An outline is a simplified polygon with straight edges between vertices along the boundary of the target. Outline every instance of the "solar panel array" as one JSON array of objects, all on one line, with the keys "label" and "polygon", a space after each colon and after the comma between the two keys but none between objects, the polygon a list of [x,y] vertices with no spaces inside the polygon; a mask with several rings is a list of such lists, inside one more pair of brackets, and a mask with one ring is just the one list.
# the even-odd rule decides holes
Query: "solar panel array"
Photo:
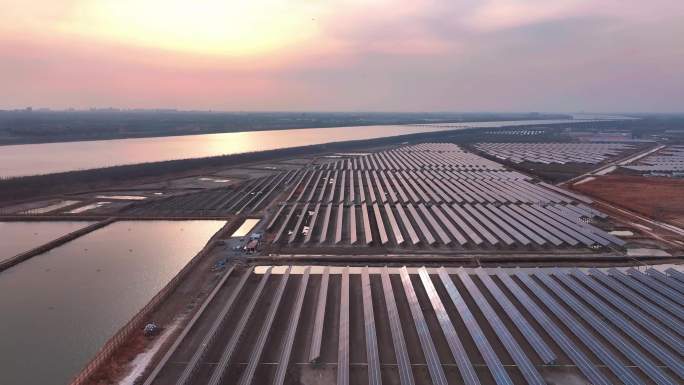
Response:
[{"label": "solar panel array", "polygon": [[640,159],[637,164],[624,166],[621,167],[637,171],[663,175],[664,174],[676,174],[680,175],[684,174],[684,146],[669,146],[664,149]]},{"label": "solar panel array", "polygon": [[544,183],[534,183],[530,178],[474,154],[465,152],[452,143],[426,143],[366,155],[345,158],[300,170],[287,196],[268,226],[274,233],[272,244],[313,247],[325,245],[343,245],[399,247],[447,247],[452,248],[501,247],[583,247],[623,245],[624,241],[588,223],[594,218],[606,218],[604,214],[586,205],[592,201]]},{"label": "solar panel array", "polygon": [[515,163],[530,162],[548,164],[556,164],[577,163],[596,164],[605,160],[622,152],[633,148],[632,145],[620,143],[479,143],[474,146],[480,150],[492,156]]},{"label": "solar panel array", "polygon": [[251,179],[234,187],[208,189],[202,191],[147,200],[135,203],[127,208],[125,213],[135,215],[202,216],[219,216],[231,214],[252,213],[262,209],[284,188],[289,184],[296,175],[296,171],[288,171],[269,176]]},{"label": "solar panel array", "polygon": [[[219,313],[201,314],[180,337],[144,384],[263,384],[306,383],[313,378],[318,383],[359,384],[512,384],[585,383],[609,385],[628,384],[676,385],[684,382],[684,301],[669,307],[662,298],[673,300],[684,295],[681,289],[683,268],[679,266],[663,271],[653,269],[644,273],[633,269],[583,270],[572,268],[495,269],[284,266],[231,269],[215,300]],[[638,291],[640,285],[660,290]],[[665,322],[660,313],[666,314],[674,323]]]}]

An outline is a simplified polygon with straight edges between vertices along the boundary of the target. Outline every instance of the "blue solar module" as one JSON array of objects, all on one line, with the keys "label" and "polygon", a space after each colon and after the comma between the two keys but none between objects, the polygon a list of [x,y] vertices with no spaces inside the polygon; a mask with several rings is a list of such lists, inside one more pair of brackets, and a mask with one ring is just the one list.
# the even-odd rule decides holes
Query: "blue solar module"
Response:
[{"label": "blue solar module", "polygon": [[636,279],[640,282],[656,291],[662,295],[666,297],[675,303],[684,304],[684,296],[676,290],[660,282],[653,277],[645,274],[631,267],[628,271],[629,275]]},{"label": "blue solar module", "polygon": [[395,354],[398,367],[399,377],[401,385],[413,385],[415,383],[407,350],[402,327],[395,300],[394,293],[389,276],[388,269],[385,265],[381,273],[381,278],[386,307],[389,320]]},{"label": "blue solar module", "polygon": [[250,300],[247,306],[242,311],[242,315],[236,327],[234,328],[233,333],[229,341],[225,346],[221,356],[213,371],[208,384],[213,385],[217,385],[221,383],[230,362],[237,347],[239,340],[245,329],[253,311],[260,297],[262,291],[271,274],[272,267],[269,267],[267,271],[263,274],[258,286],[251,294]]},{"label": "blue solar module", "polygon": [[412,316],[419,338],[424,355],[427,363],[430,376],[434,385],[447,385],[447,381],[440,361],[426,322],[419,302],[415,292],[408,272],[405,266],[400,269],[401,279]]},{"label": "blue solar module", "polygon": [[680,282],[675,278],[667,276],[666,274],[652,268],[648,268],[647,272],[650,276],[654,278],[663,284],[668,286],[673,289],[679,291],[680,293],[684,293],[684,283]]},{"label": "blue solar module", "polygon": [[267,312],[266,317],[256,341],[255,341],[247,366],[243,372],[240,381],[240,385],[251,385],[257,367],[261,358],[269,334],[279,306],[280,302],[291,272],[291,266],[289,266],[281,278],[275,293],[271,298],[271,302]]},{"label": "blue solar module", "polygon": [[546,383],[538,371],[517,342],[507,329],[502,321],[467,273],[460,269],[458,276],[483,314],[510,355],[513,359],[529,385],[544,385]]},{"label": "blue solar module", "polygon": [[[664,373],[646,356],[641,353],[634,344],[623,337],[613,328],[600,318],[604,317],[613,322],[615,326],[628,334],[637,330],[634,326],[626,321],[623,317],[619,316],[599,301],[590,293],[571,281],[566,281],[571,284],[571,289],[577,289],[577,294],[585,301],[600,311],[600,317],[585,306],[547,274],[536,272],[535,275],[583,319],[612,345],[651,378],[658,385],[675,385],[671,378]],[[665,353],[661,348],[654,344],[648,337],[631,335],[643,348],[652,353],[659,351]],[[553,274],[561,279],[567,274],[555,270]],[[666,353],[657,357],[665,357]]]},{"label": "blue solar module", "polygon": [[649,314],[652,318],[659,320],[678,334],[684,337],[684,326],[681,321],[675,318],[669,313],[629,288],[618,280],[605,274],[597,269],[590,269],[591,276],[602,282],[605,285],[618,293],[624,298],[635,304],[638,307]]},{"label": "blue solar module", "polygon": [[625,384],[630,385],[643,385],[639,378],[610,350],[608,349],[598,340],[587,329],[540,286],[526,273],[518,272],[516,275],[541,301],[548,309],[556,315],[566,327],[572,331],[580,340],[586,346]]},{"label": "blue solar module", "polygon": [[486,287],[508,316],[520,331],[523,336],[532,347],[541,359],[543,363],[547,364],[554,363],[557,358],[555,354],[549,347],[525,318],[517,309],[513,303],[509,300],[503,292],[494,282],[488,273],[481,268],[477,268],[475,272],[480,280]]},{"label": "blue solar module", "polygon": [[512,279],[508,274],[499,269],[496,274],[504,284],[533,317],[544,329],[548,334],[561,348],[575,364],[581,372],[585,375],[592,385],[613,385],[591,362],[572,341],[569,337],[562,332],[555,323],[545,313]]},{"label": "blue solar module", "polygon": [[665,309],[667,310],[681,319],[684,319],[684,308],[679,304],[660,294],[651,288],[639,282],[633,277],[629,276],[614,268],[609,270],[609,274],[641,295]]},{"label": "blue solar module", "polygon": [[363,307],[364,311],[364,325],[369,378],[368,385],[381,385],[382,381],[381,382],[380,366],[376,331],[370,280],[368,272],[368,267],[364,267],[361,278]]},{"label": "blue solar module", "polygon": [[273,385],[283,385],[290,359],[295,337],[299,322],[302,307],[308,284],[311,267],[307,267],[304,272],[301,278],[295,302],[289,322],[288,328],[281,349],[280,357],[274,378]]},{"label": "blue solar module", "polygon": [[349,385],[349,268],[345,267],[342,274],[341,283],[340,304],[339,323],[338,346],[337,377],[337,385]]},{"label": "blue solar module", "polygon": [[588,287],[618,309],[658,338],[662,342],[666,344],[676,351],[679,355],[684,355],[684,342],[681,337],[671,332],[668,328],[664,327],[657,323],[641,309],[631,304],[615,293],[580,271],[576,270],[570,273]]},{"label": "blue solar module", "polygon": [[320,286],[316,302],[316,309],[312,334],[309,361],[313,362],[317,361],[320,355],[326,308],[328,293],[329,277],[330,267],[326,266],[322,275]]},{"label": "blue solar module", "polygon": [[[477,322],[452,280],[444,268],[439,268],[439,274],[440,278],[452,302],[456,308],[465,325],[472,337],[478,350],[484,359],[490,372],[494,378],[496,383],[500,385],[505,384],[512,385],[513,383]],[[421,273],[421,278],[430,280],[426,270],[422,268]],[[435,290],[434,295],[438,296]]]}]

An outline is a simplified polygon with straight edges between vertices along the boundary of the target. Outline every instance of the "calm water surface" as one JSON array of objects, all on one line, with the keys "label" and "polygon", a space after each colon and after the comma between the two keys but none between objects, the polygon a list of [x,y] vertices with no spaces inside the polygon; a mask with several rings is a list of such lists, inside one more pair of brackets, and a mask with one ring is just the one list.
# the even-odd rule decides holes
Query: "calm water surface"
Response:
[{"label": "calm water surface", "polygon": [[32,221],[30,222],[0,222],[0,261],[10,258],[18,254],[29,250],[55,239],[91,224],[92,222],[79,221],[39,222]]},{"label": "calm water surface", "polygon": [[0,273],[0,384],[45,385],[62,385],[67,383],[89,360],[110,336],[122,326],[158,292],[206,243],[211,236],[224,225],[224,221],[135,221],[131,222],[117,222],[20,264]]},{"label": "calm water surface", "polygon": [[556,120],[505,121],[487,122],[466,122],[435,126],[419,126],[397,125],[300,129],[245,132],[145,138],[20,145],[0,146],[0,177],[10,177],[43,174],[120,165],[179,159],[185,159],[277,149],[342,141],[359,140],[416,133],[461,129],[473,127],[489,128],[515,125],[544,124],[577,122],[577,120],[561,119]]}]

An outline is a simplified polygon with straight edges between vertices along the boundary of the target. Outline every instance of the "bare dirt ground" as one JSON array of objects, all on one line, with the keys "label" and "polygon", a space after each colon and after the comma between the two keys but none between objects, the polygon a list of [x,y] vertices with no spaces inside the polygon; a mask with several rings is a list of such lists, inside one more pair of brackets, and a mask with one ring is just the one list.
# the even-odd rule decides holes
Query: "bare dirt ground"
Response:
[{"label": "bare dirt ground", "polygon": [[670,178],[612,175],[598,177],[588,182],[573,186],[573,189],[586,194],[642,214],[657,220],[665,221],[677,226],[684,226],[684,180]]}]

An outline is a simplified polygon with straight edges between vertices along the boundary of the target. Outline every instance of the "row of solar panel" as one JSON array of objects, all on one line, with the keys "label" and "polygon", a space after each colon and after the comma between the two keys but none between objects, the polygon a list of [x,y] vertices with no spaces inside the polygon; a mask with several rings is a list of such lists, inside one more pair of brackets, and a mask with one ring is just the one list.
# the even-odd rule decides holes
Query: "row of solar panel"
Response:
[{"label": "row of solar panel", "polygon": [[304,245],[339,244],[343,243],[388,246],[440,246],[455,247],[467,245],[477,247],[502,246],[506,247],[519,246],[541,247],[576,246],[591,247],[595,246],[624,245],[624,241],[580,219],[584,214],[582,206],[554,204],[544,206],[536,205],[453,204],[423,205],[378,203],[347,206],[343,204],[305,204],[282,205],[266,228],[276,232],[271,242]]},{"label": "row of solar panel", "polygon": [[440,144],[448,146],[453,150],[445,151],[432,151],[424,147],[414,146],[405,146],[394,150],[382,151],[346,159],[342,159],[324,164],[319,167],[326,169],[380,170],[422,170],[433,169],[456,170],[463,171],[474,170],[478,171],[495,170],[503,170],[504,166],[469,152],[465,152],[455,145],[447,143]]},{"label": "row of solar panel", "polygon": [[[363,330],[357,330],[363,337],[353,335],[350,325],[351,291],[350,268],[341,269],[337,294],[329,288],[331,268],[322,271],[314,305],[308,308],[314,313],[314,325],[302,340],[310,343],[308,361],[315,363],[320,360],[322,348],[335,343],[337,384],[350,384],[350,339],[365,341],[365,361],[368,384],[395,383],[403,385],[415,385],[418,367],[426,364],[431,384],[448,385],[445,365],[456,364],[460,383],[475,385],[482,382],[513,385],[514,373],[503,364],[509,360],[526,384],[542,385],[547,383],[541,369],[547,372],[559,367],[580,372],[589,383],[601,385],[654,383],[660,385],[679,385],[684,379],[684,333],[682,272],[673,268],[667,274],[651,269],[645,274],[632,269],[625,272],[611,269],[607,274],[594,268],[588,274],[575,269],[494,269],[455,270],[418,268],[417,277],[405,267],[390,270],[386,267],[373,269],[374,275],[367,268],[353,269],[361,274],[360,282]],[[298,383],[300,371],[288,371],[298,328],[312,267],[305,267],[296,283],[296,297],[291,307],[285,309],[281,301],[293,267],[275,275],[270,266],[261,274],[256,288],[242,289],[253,270],[243,273],[220,312],[189,360],[169,360],[175,352],[171,351],[144,384],[154,384],[165,365],[182,363],[183,371],[176,381],[177,385],[190,384],[200,366],[211,368],[210,384],[222,383],[230,366],[235,364],[234,355],[248,325],[261,327],[257,335],[242,343],[250,352],[247,365],[240,373],[240,385],[252,384],[278,312],[285,313],[288,327],[280,340],[270,340],[279,351],[275,374],[269,383],[280,385],[288,381]],[[391,347],[379,343],[375,311],[382,312],[391,336]],[[217,335],[229,318],[239,319],[226,341],[217,341]],[[409,354],[408,334],[416,335],[422,358]],[[680,301],[673,307],[662,298],[666,292]],[[253,314],[259,304],[268,308],[257,320]],[[408,307],[410,317],[401,317],[398,303]],[[387,362],[381,361],[380,349],[394,356]],[[209,349],[222,353],[218,360],[206,356]],[[264,288],[273,278],[274,290],[265,295]],[[336,308],[338,323],[325,315]],[[328,306],[329,298],[339,298],[338,306]],[[373,282],[377,284],[382,295],[373,295]],[[474,368],[483,362],[488,374]],[[324,335],[337,336],[337,340],[323,339]],[[397,370],[398,376],[389,375],[386,370]],[[241,306],[235,305],[238,296],[243,297]],[[664,323],[663,314],[675,323]],[[213,365],[203,365],[204,361],[217,362]]]},{"label": "row of solar panel", "polygon": [[616,156],[622,152],[633,148],[633,145],[618,143],[479,143],[474,146],[480,150],[498,158],[508,160],[516,163],[520,163],[525,161],[548,164],[555,163],[559,164],[574,163],[583,163],[594,164],[602,162],[612,156]]},{"label": "row of solar panel", "polygon": [[[340,170],[309,170],[301,173],[287,198],[289,202],[355,203],[396,202],[451,203],[572,203],[578,198],[562,192],[522,179],[460,179],[459,172],[449,171],[402,171],[396,172]],[[594,213],[592,217],[599,212],[586,208]]]},{"label": "row of solar panel", "polygon": [[127,209],[127,213],[139,215],[154,214],[196,215],[198,214],[211,215],[239,214],[256,212],[265,207],[269,200],[275,196],[277,191],[287,187],[286,181],[298,173],[294,171],[288,171],[269,176],[251,179],[243,183],[237,187],[209,189],[199,192],[141,201],[132,205]]}]

